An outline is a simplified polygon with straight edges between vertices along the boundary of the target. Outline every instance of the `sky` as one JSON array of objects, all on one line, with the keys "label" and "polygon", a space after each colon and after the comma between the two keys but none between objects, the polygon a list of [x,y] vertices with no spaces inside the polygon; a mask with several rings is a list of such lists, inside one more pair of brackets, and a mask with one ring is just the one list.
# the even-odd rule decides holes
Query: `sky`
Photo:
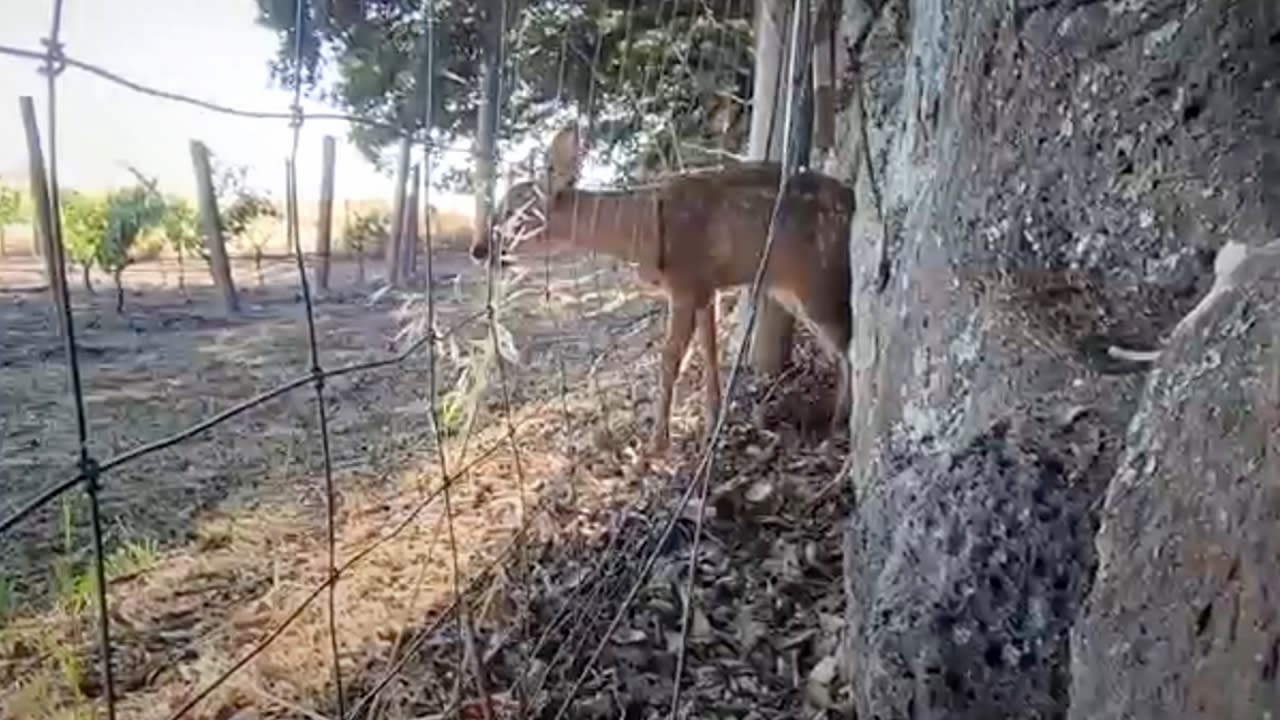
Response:
[{"label": "sky", "polygon": [[[135,82],[243,109],[287,112],[293,94],[272,84],[267,67],[279,41],[273,32],[256,24],[256,0],[64,0],[62,39],[67,56],[101,66]],[[284,161],[290,149],[291,132],[287,121],[238,118],[143,95],[71,67],[58,80],[58,173],[63,185],[86,191],[132,183],[126,163],[158,179],[165,190],[188,196],[195,194],[189,142],[197,138],[226,161],[250,166],[250,182],[283,199]],[[303,125],[298,164],[300,200],[315,200],[319,191],[322,137],[329,133],[337,139],[336,196],[351,199],[389,197],[393,182],[368,163],[348,140],[346,122],[309,120]],[[26,182],[27,156],[17,97],[30,94],[35,100],[47,150],[46,86],[36,61],[0,55],[0,103],[9,104],[0,115],[0,179]],[[53,0],[0,0],[0,45],[39,51],[49,31]],[[472,205],[468,196],[432,192],[432,205],[469,213]],[[335,110],[303,98],[306,111]]]}]

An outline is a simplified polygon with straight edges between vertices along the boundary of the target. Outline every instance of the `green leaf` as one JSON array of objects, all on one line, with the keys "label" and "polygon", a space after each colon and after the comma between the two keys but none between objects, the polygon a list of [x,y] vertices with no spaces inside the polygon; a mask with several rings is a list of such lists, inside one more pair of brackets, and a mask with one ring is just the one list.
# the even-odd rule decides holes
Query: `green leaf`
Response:
[{"label": "green leaf", "polygon": [[[629,175],[645,167],[671,166],[679,156],[687,165],[719,160],[672,144],[673,133],[684,143],[718,145],[719,133],[710,121],[715,98],[750,96],[753,41],[751,17],[755,3],[637,3],[632,0],[526,0],[506,23],[507,56],[500,84],[507,92],[499,140],[506,146],[543,133],[567,110],[592,113],[609,162]],[[310,4],[302,38],[301,72],[308,93],[388,126],[354,125],[350,137],[371,161],[383,166],[386,150],[404,134],[424,135],[427,92],[420,78],[426,50],[426,23],[419,4],[393,0],[337,0]],[[491,3],[444,0],[435,3],[433,100],[431,136],[441,145],[476,134],[481,68],[481,35]],[[278,33],[278,55],[271,72],[282,85],[291,82],[295,61],[295,4],[289,0],[258,0],[259,22]],[[436,182],[464,184],[472,180],[465,170]]]}]

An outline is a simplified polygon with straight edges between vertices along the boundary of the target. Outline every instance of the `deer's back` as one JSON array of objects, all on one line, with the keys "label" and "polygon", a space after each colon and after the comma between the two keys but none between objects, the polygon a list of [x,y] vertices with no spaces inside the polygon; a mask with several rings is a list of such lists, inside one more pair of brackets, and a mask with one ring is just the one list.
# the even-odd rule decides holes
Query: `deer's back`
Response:
[{"label": "deer's back", "polygon": [[[780,167],[774,163],[746,163],[718,172],[692,174],[669,181],[661,192],[661,222],[663,238],[663,272],[673,284],[710,284],[719,288],[749,283],[753,279],[765,245],[780,181]],[[855,204],[852,190],[836,179],[808,170],[791,177],[777,214],[769,275],[780,284],[801,286],[848,275],[848,228]]]}]

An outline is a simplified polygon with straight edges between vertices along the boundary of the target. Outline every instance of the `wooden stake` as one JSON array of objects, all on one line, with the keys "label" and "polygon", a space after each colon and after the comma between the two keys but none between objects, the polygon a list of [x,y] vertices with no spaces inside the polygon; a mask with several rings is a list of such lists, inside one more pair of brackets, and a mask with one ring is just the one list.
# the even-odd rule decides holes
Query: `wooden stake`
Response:
[{"label": "wooden stake", "polygon": [[316,284],[319,290],[325,291],[329,290],[330,263],[332,244],[332,222],[335,174],[335,138],[326,135],[323,139],[322,176],[316,241],[317,259]]},{"label": "wooden stake", "polygon": [[43,257],[54,307],[57,312],[59,330],[64,338],[66,334],[65,321],[67,314],[64,306],[65,272],[65,263],[55,224],[58,220],[54,218],[50,200],[43,154],[33,100],[30,96],[21,96],[19,101],[28,147],[31,194],[34,203],[39,246]]},{"label": "wooden stake", "polygon": [[191,140],[190,149],[196,181],[203,239],[210,254],[210,268],[215,284],[222,292],[227,313],[231,315],[238,315],[241,310],[238,296],[234,283],[219,219],[216,194],[214,190],[208,149],[200,141]]},{"label": "wooden stake", "polygon": [[411,145],[409,139],[405,138],[401,142],[399,150],[390,233],[385,255],[387,279],[387,283],[393,287],[399,285],[401,275],[402,241]]}]

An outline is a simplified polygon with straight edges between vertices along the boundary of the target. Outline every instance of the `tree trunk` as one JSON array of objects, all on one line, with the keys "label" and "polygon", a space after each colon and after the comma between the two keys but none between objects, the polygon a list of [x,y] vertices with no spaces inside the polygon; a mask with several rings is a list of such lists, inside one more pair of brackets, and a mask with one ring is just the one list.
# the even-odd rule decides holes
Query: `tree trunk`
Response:
[{"label": "tree trunk", "polygon": [[336,142],[334,136],[324,136],[322,147],[322,178],[317,223],[317,266],[315,279],[318,290],[325,291],[329,289],[332,241],[332,224],[335,171],[335,162]]},{"label": "tree trunk", "polygon": [[793,18],[794,47],[789,47],[790,81],[787,105],[791,110],[785,121],[788,151],[785,157],[790,172],[809,168],[813,136],[813,80],[811,71],[813,50],[810,28],[812,19],[810,0],[796,0]]},{"label": "tree trunk", "polygon": [[839,0],[817,0],[818,5],[814,31],[814,44],[812,56],[813,95],[812,104],[812,147],[818,159],[811,162],[812,166],[828,174],[834,174],[832,153],[834,149],[836,129],[835,49],[836,17]]},{"label": "tree trunk", "polygon": [[222,293],[227,314],[234,315],[240,314],[240,305],[220,224],[216,196],[213,185],[208,151],[204,144],[193,139],[190,143],[190,149],[196,181],[203,239],[210,256],[210,269],[215,285]]},{"label": "tree trunk", "polygon": [[391,287],[398,287],[401,281],[402,237],[411,147],[410,141],[406,138],[401,141],[398,157],[390,232],[385,250],[385,255],[387,282]]},{"label": "tree trunk", "polygon": [[[474,225],[475,243],[479,242],[489,234],[495,177],[497,115],[500,89],[502,6],[501,0],[487,0],[483,41],[481,100],[478,106],[477,135],[475,150],[476,184]],[[500,253],[491,253],[491,259],[495,261]]]},{"label": "tree trunk", "polygon": [[[785,88],[786,51],[789,46],[786,28],[793,0],[756,0],[756,47],[748,157],[757,160],[781,160],[785,141],[783,116],[785,103],[781,101]],[[749,360],[757,372],[772,375],[779,373],[791,355],[795,323],[787,311],[766,294],[762,293],[750,346]],[[738,343],[751,313],[749,287],[740,291],[735,313],[737,326],[733,343]]]},{"label": "tree trunk", "polygon": [[96,290],[92,283],[91,276],[92,265],[85,264],[81,265],[82,279],[85,290],[91,295],[96,295]]},{"label": "tree trunk", "polygon": [[111,273],[115,291],[115,311],[117,315],[123,314],[125,297],[122,280],[122,275],[123,269],[114,269]]},{"label": "tree trunk", "polygon": [[178,289],[185,294],[186,287],[185,284],[185,256],[182,244],[180,241],[176,248],[176,257],[178,268]]}]

